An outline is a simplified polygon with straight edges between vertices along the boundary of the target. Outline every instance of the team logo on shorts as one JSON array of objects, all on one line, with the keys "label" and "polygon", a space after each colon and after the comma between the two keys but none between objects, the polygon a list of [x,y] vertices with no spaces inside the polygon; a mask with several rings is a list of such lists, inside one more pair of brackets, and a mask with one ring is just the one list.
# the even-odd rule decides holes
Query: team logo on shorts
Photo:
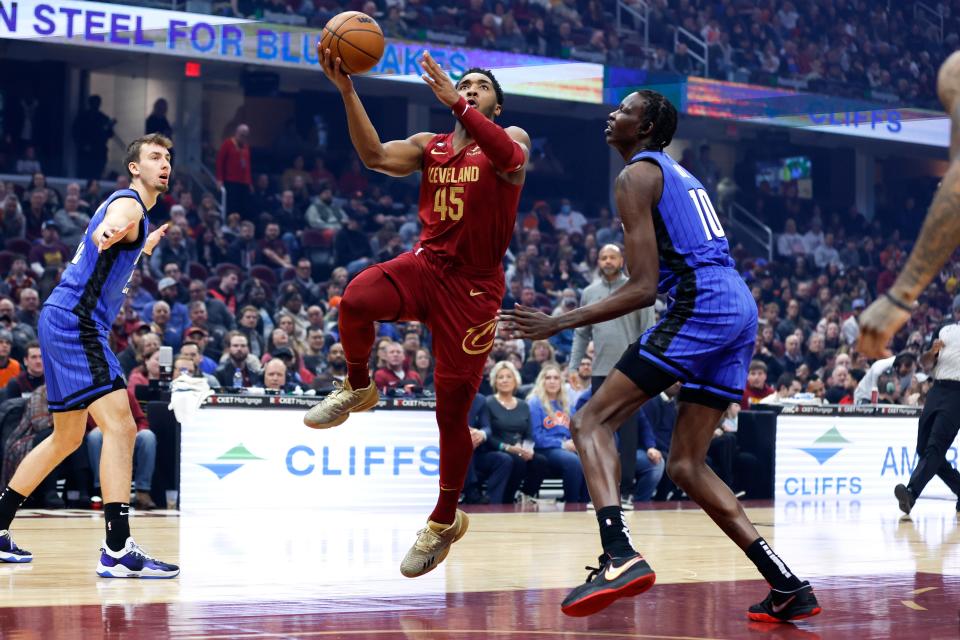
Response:
[{"label": "team logo on shorts", "polygon": [[496,333],[497,323],[497,319],[495,318],[480,325],[475,326],[468,329],[462,344],[463,351],[471,355],[477,355],[482,354],[488,351],[492,348]]}]

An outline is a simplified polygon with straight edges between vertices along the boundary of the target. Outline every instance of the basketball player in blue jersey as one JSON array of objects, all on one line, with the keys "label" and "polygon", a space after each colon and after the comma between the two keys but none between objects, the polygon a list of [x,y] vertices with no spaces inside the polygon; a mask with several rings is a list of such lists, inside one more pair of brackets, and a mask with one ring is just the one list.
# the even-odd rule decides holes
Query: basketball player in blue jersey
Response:
[{"label": "basketball player in blue jersey", "polygon": [[571,591],[561,606],[565,614],[582,617],[600,611],[618,598],[644,593],[656,581],[652,568],[633,547],[620,502],[620,472],[614,432],[648,400],[679,381],[683,383],[668,461],[668,474],[752,560],[773,589],[764,601],[749,608],[748,617],[757,621],[784,622],[816,615],[821,611],[809,582],[799,580],[756,531],[731,490],[705,463],[707,451],[722,414],[731,402],[740,402],[754,344],[758,309],[745,283],[734,268],[725,234],[709,197],[700,182],[662,150],[671,142],[677,123],[676,109],[660,94],[649,90],[629,94],[607,120],[606,140],[628,163],[616,180],[615,199],[624,230],[625,255],[629,268],[629,282],[606,299],[553,318],[521,305],[500,314],[506,329],[517,337],[543,339],[563,330],[606,321],[653,304],[659,291],[673,299],[662,319],[631,345],[595,395],[573,418],[571,429],[597,515],[604,553],[584,584]]},{"label": "basketball player in blue jersey", "polygon": [[126,164],[132,187],[112,193],[94,214],[70,264],[45,303],[39,319],[39,339],[44,366],[49,410],[53,414],[54,434],[39,444],[24,458],[7,487],[0,494],[0,562],[31,562],[32,555],[14,544],[8,530],[16,511],[44,478],[82,442],[89,412],[103,431],[100,477],[103,492],[106,539],[96,571],[102,577],[141,578],[172,578],[179,574],[179,567],[150,558],[131,538],[128,519],[133,450],[136,431],[121,367],[108,342],[109,331],[125,297],[128,282],[142,254],[150,255],[166,232],[167,224],[149,233],[148,211],[167,188],[171,171],[170,156],[171,140],[153,133],[133,141],[127,149]]}]

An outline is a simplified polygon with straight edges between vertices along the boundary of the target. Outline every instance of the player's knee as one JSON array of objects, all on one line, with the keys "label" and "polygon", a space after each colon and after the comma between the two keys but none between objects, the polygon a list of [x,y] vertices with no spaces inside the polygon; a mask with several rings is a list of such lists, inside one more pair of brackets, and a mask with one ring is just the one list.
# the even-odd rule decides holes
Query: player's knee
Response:
[{"label": "player's knee", "polygon": [[75,451],[81,444],[85,436],[85,428],[74,428],[72,429],[55,429],[51,440],[58,451],[69,453]]},{"label": "player's knee", "polygon": [[671,480],[680,487],[684,488],[689,485],[696,472],[696,464],[688,458],[675,457],[671,456],[667,463],[667,473]]},{"label": "player's knee", "polygon": [[572,436],[576,443],[580,437],[581,438],[586,435],[588,422],[584,420],[586,411],[582,410],[576,413],[572,416],[569,428]]},{"label": "player's knee", "polygon": [[106,436],[113,437],[119,437],[124,439],[135,440],[137,429],[136,425],[132,419],[123,419],[112,421],[105,426],[100,426]]}]

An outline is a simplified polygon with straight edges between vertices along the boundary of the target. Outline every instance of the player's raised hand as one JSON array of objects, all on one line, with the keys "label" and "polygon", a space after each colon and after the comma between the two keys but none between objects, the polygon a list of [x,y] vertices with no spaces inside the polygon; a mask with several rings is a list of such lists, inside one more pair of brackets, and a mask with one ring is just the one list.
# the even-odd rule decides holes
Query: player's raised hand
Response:
[{"label": "player's raised hand", "polygon": [[153,251],[160,241],[165,235],[167,230],[169,227],[169,223],[165,223],[160,227],[156,229],[148,235],[143,248],[143,252],[148,255],[151,255]]},{"label": "player's raised hand", "polygon": [[535,309],[518,304],[516,304],[513,310],[502,309],[498,315],[498,319],[511,338],[519,338],[535,340],[549,338],[560,330],[556,318],[547,315]]},{"label": "player's raised hand", "polygon": [[883,358],[893,355],[887,346],[894,335],[911,317],[909,312],[896,306],[885,296],[880,296],[859,316],[859,338],[856,350],[870,358]]},{"label": "player's raised hand", "polygon": [[99,233],[99,237],[94,238],[98,248],[98,254],[124,239],[128,233],[136,227],[139,221],[132,221],[123,227],[109,226],[104,226]]},{"label": "player's raised hand", "polygon": [[451,107],[459,100],[460,96],[454,84],[449,76],[431,56],[428,52],[424,52],[420,59],[420,63],[424,71],[421,77],[433,91],[438,99],[447,106]]},{"label": "player's raised hand", "polygon": [[332,56],[329,48],[322,49],[319,41],[317,47],[320,65],[324,73],[342,94],[353,90],[352,80],[349,75],[343,71],[340,58]]}]

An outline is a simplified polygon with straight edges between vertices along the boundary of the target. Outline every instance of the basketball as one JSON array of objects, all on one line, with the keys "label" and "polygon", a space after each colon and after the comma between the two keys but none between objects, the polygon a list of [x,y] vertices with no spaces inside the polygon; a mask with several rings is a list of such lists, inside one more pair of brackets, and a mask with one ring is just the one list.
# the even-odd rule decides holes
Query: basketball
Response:
[{"label": "basketball", "polygon": [[380,59],[384,50],[385,43],[382,31],[376,21],[371,17],[359,11],[347,11],[336,15],[328,21],[323,30],[318,46],[318,51],[321,56],[326,49],[330,50],[331,59],[340,58],[343,71],[349,74],[364,73],[373,67]]}]

